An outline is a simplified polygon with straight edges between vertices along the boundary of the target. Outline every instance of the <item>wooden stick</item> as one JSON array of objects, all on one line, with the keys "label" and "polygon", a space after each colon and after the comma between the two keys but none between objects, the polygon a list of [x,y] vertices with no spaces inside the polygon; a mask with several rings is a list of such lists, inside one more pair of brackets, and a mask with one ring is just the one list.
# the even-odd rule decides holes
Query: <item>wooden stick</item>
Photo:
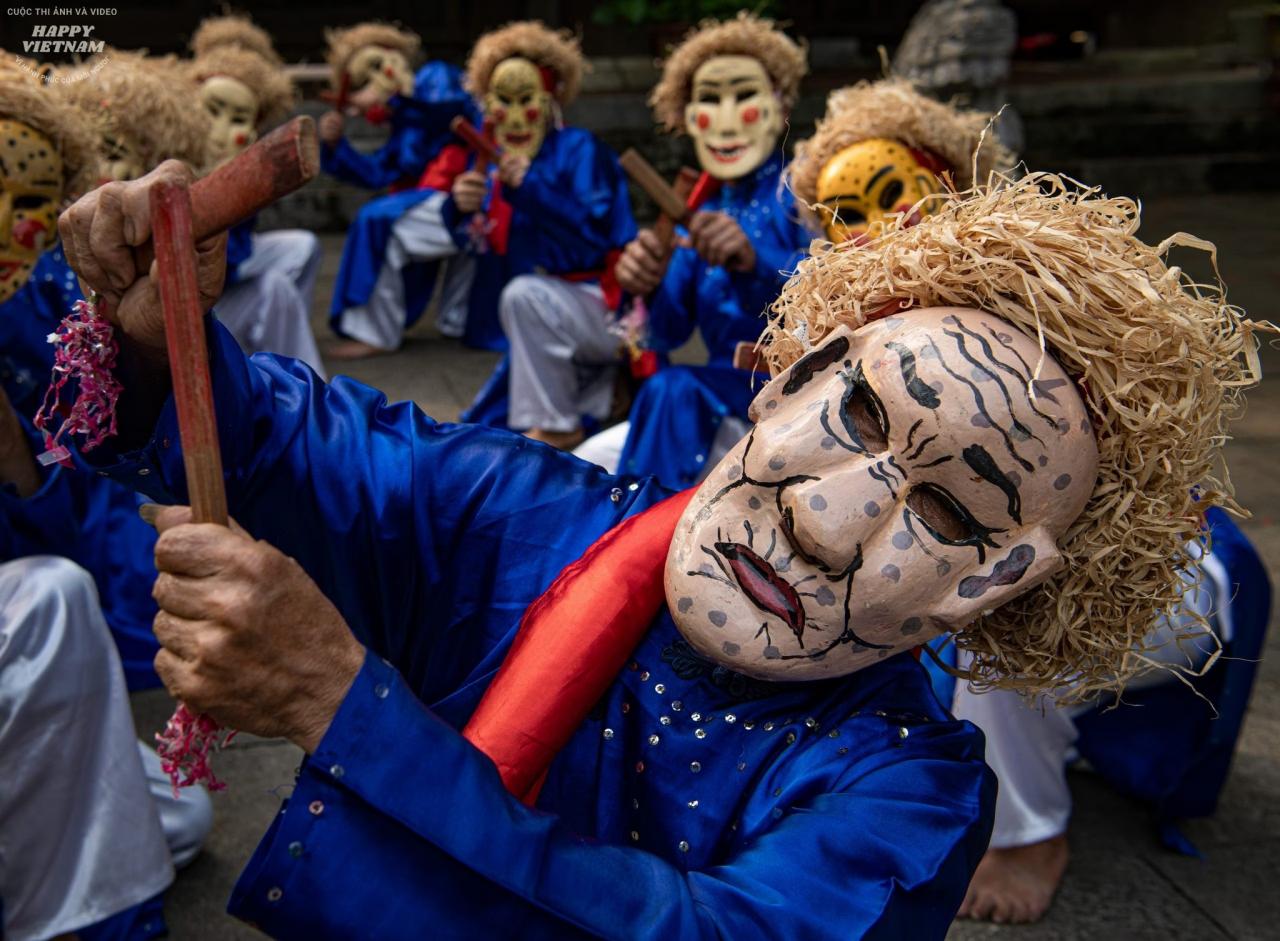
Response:
[{"label": "wooden stick", "polygon": [[685,201],[635,149],[629,149],[619,158],[619,163],[636,184],[657,204],[661,212],[677,223],[685,222],[688,213]]},{"label": "wooden stick", "polygon": [[460,138],[472,149],[490,161],[496,162],[501,159],[502,151],[479,130],[474,127],[465,117],[457,116],[451,121],[450,126],[451,131]]},{"label": "wooden stick", "polygon": [[159,291],[164,313],[168,353],[193,521],[227,526],[228,516],[203,319],[197,280],[192,198],[186,184],[163,183],[151,188],[150,199],[152,235],[159,280]]},{"label": "wooden stick", "polygon": [[[653,227],[653,231],[658,238],[666,253],[669,257],[674,245],[676,220],[665,213],[660,213]],[[682,167],[671,187],[673,192],[682,202],[686,201],[698,179],[698,173],[690,168]]]}]

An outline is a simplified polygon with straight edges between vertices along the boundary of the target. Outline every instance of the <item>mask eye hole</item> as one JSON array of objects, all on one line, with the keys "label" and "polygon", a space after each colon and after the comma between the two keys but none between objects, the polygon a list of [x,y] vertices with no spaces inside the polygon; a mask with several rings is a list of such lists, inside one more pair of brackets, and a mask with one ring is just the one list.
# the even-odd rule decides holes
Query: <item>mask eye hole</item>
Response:
[{"label": "mask eye hole", "polygon": [[903,194],[904,188],[901,180],[891,180],[881,192],[878,202],[881,208],[887,211],[892,209],[897,203]]},{"label": "mask eye hole", "polygon": [[906,501],[907,506],[930,530],[940,541],[954,545],[970,544],[976,540],[985,541],[989,531],[978,525],[971,515],[949,492],[933,484],[924,483],[916,485],[908,495]]},{"label": "mask eye hole", "polygon": [[13,209],[35,211],[44,209],[51,201],[48,197],[36,195],[22,195],[14,198],[12,203]]},{"label": "mask eye hole", "polygon": [[844,408],[847,416],[867,450],[878,453],[888,449],[888,422],[881,403],[860,383],[851,389],[844,402]]}]

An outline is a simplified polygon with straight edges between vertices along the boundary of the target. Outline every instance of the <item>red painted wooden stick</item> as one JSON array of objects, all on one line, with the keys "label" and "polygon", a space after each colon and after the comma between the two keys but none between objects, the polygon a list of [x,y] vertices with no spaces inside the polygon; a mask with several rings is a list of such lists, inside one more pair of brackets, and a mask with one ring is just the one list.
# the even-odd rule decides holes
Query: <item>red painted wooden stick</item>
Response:
[{"label": "red painted wooden stick", "polygon": [[496,145],[462,116],[458,116],[453,119],[450,124],[451,131],[465,142],[472,149],[489,160],[496,162],[500,160],[502,152]]},{"label": "red painted wooden stick", "polygon": [[156,257],[160,296],[164,312],[169,362],[194,522],[227,525],[228,517],[202,310],[196,273],[191,194],[186,186],[178,183],[161,183],[150,190],[152,237]]}]

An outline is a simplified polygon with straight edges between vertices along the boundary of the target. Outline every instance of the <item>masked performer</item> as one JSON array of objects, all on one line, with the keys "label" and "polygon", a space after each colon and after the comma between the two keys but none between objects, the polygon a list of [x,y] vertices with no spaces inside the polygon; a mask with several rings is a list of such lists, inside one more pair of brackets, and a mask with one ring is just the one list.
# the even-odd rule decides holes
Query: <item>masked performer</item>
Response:
[{"label": "masked performer", "polygon": [[[391,188],[392,192],[363,205],[349,229],[331,308],[334,329],[341,335],[344,311],[367,307],[390,254],[397,257],[384,279],[395,279],[393,302],[403,305],[405,326],[412,324],[427,306],[437,271],[435,264],[407,264],[400,260],[402,241],[391,239],[394,226],[408,210],[437,195],[442,182],[425,170],[445,145],[457,142],[448,125],[459,114],[476,124],[479,119],[473,100],[463,88],[462,70],[443,62],[432,60],[413,73],[409,65],[419,49],[419,37],[392,25],[372,22],[328,33],[328,60],[333,70],[335,107],[320,122],[322,168],[343,181],[370,189]],[[458,254],[444,264],[444,288],[436,325],[445,336],[463,337],[474,345],[489,345],[473,323],[467,332],[467,298],[475,268],[468,256]],[[372,124],[391,123],[387,141],[371,155],[359,152],[344,138],[345,111],[360,113]],[[355,340],[333,348],[330,354],[342,358],[369,354],[368,344]]]},{"label": "masked performer", "polygon": [[[697,490],[669,500],[654,482],[630,485],[566,454],[481,427],[441,425],[348,379],[323,387],[308,370],[269,356],[250,362],[214,323],[210,360],[231,509],[250,532],[190,524],[184,507],[159,517],[160,668],[175,695],[240,729],[292,738],[309,753],[290,798],[237,887],[231,909],[276,937],[516,933],[524,937],[943,937],[987,841],[994,792],[977,731],[943,712],[910,648],[953,631],[979,682],[1046,690],[1073,676],[1086,690],[1116,684],[1133,671],[1132,649],[1183,592],[1177,559],[1211,505],[1231,502],[1211,472],[1229,415],[1240,406],[1251,328],[1210,289],[1189,286],[1136,236],[1136,205],[1061,189],[1055,178],[1033,177],[1006,190],[976,195],[864,249],[834,248],[805,261],[781,294],[769,349],[777,374],[756,396],[753,428]],[[115,454],[96,452],[98,465],[170,501],[184,496],[181,450],[161,362],[163,321],[145,291],[133,290],[119,309],[130,378]],[[127,257],[123,220],[101,211],[98,193],[67,214],[82,274]],[[222,262],[214,248],[199,255],[200,279],[216,284]]]},{"label": "masked performer", "polygon": [[172,880],[174,867],[193,859],[212,823],[208,798],[198,789],[177,800],[154,752],[138,746],[131,717],[120,656],[130,658],[128,680],[136,686],[156,681],[149,662],[157,647],[151,635],[154,534],[138,519],[130,491],[100,478],[40,468],[32,455],[43,448],[29,422],[51,373],[52,359],[46,338],[79,295],[74,278],[54,245],[57,214],[66,196],[83,192],[96,177],[95,142],[82,116],[44,83],[37,65],[0,54],[0,516],[0,761],[7,770],[0,791],[0,892],[6,938],[24,941],[77,932],[81,938],[155,937],[164,931],[159,894]]},{"label": "masked performer", "polygon": [[[247,352],[273,352],[302,360],[323,376],[324,369],[310,325],[310,308],[321,256],[319,241],[314,233],[300,229],[255,233],[256,218],[234,227],[229,234],[227,283],[217,313]],[[191,40],[196,57],[188,66],[188,77],[198,87],[197,96],[212,120],[207,153],[211,169],[236,155],[287,114],[294,102],[294,91],[273,50],[265,57],[261,45],[270,41],[266,34],[241,17],[221,17],[203,21]]]},{"label": "masked performer", "polygon": [[670,254],[650,229],[627,245],[618,265],[619,284],[647,308],[647,346],[660,355],[682,345],[699,329],[709,351],[709,364],[699,367],[677,366],[663,369],[645,381],[631,409],[630,422],[605,431],[584,446],[581,456],[626,474],[654,475],[670,486],[689,486],[713,467],[717,436],[724,441],[720,455],[745,432],[745,415],[753,393],[750,371],[734,368],[734,348],[759,336],[765,312],[812,238],[800,221],[792,196],[781,187],[782,155],[779,140],[806,70],[805,51],[771,23],[744,13],[725,23],[709,21],[690,34],[669,56],[650,100],[658,123],[669,131],[690,136],[702,171],[720,185],[681,234],[689,243]]}]

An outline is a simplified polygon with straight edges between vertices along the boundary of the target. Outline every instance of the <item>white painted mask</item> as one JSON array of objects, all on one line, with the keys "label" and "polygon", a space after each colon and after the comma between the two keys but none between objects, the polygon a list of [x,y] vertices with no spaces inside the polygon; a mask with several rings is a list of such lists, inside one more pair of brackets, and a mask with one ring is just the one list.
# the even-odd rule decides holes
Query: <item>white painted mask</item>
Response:
[{"label": "white painted mask", "polygon": [[757,59],[748,56],[727,55],[714,57],[703,63],[693,74],[690,102],[685,109],[686,130],[693,140],[698,160],[707,173],[720,180],[739,179],[751,173],[775,153],[785,116],[766,69]]},{"label": "white painted mask", "polygon": [[217,165],[229,160],[245,149],[257,139],[258,97],[245,83],[226,75],[214,75],[205,80],[200,87],[201,100],[212,119],[209,141],[209,159],[212,164]]},{"label": "white painted mask", "polygon": [[400,51],[370,44],[359,49],[352,55],[347,70],[351,90],[366,89],[377,103],[385,103],[395,95],[409,95],[413,89],[413,73],[406,58]]},{"label": "white painted mask", "polygon": [[533,159],[545,138],[552,111],[553,100],[543,83],[542,74],[536,65],[528,59],[514,57],[502,61],[493,71],[484,100],[485,115],[492,121],[497,144],[503,149]]},{"label": "white painted mask", "polygon": [[701,653],[738,672],[768,680],[800,680],[844,675],[964,625],[1045,580],[1063,564],[1056,543],[1082,511],[1094,487],[1099,459],[1091,425],[1077,387],[1052,358],[1044,357],[1030,397],[1027,385],[1042,356],[1035,341],[992,314],[966,308],[909,310],[851,331],[843,327],[761,390],[752,405],[753,431],[724,458],[698,490],[676,529],[664,576],[668,603],[680,632]]}]

